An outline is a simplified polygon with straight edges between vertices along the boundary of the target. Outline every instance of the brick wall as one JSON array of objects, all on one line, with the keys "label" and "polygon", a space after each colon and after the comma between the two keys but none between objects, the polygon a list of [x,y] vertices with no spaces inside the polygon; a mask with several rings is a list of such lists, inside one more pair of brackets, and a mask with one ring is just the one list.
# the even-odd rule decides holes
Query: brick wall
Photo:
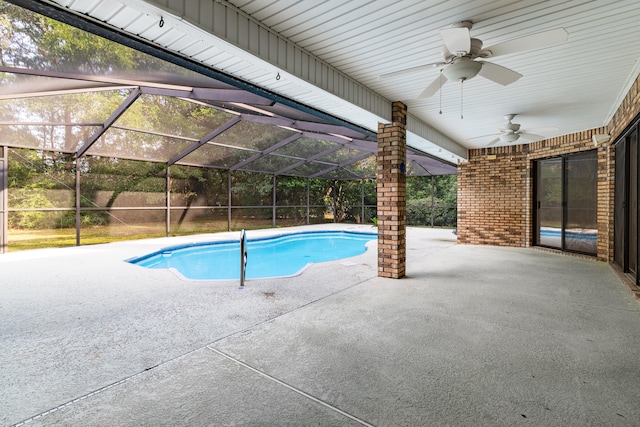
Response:
[{"label": "brick wall", "polygon": [[[468,162],[460,164],[458,170],[458,242],[468,244],[486,244],[504,246],[529,247],[533,240],[533,160],[594,149],[598,150],[598,259],[613,261],[613,226],[615,158],[613,143],[640,112],[640,77],[630,89],[608,126],[553,138],[533,143],[502,147],[496,147],[470,150]],[[592,135],[608,133],[612,136],[610,141],[594,146]]]},{"label": "brick wall", "polygon": [[499,147],[470,151],[469,161],[460,165],[458,172],[458,242],[462,243],[513,246],[526,246],[526,232],[527,210],[523,209],[526,204],[526,192],[529,179],[523,145],[507,147]]},{"label": "brick wall", "polygon": [[398,278],[404,277],[406,272],[406,176],[405,172],[406,152],[406,105],[396,101],[392,105],[392,124],[379,124],[378,131],[377,176],[377,207],[378,229],[378,273],[379,277]]}]

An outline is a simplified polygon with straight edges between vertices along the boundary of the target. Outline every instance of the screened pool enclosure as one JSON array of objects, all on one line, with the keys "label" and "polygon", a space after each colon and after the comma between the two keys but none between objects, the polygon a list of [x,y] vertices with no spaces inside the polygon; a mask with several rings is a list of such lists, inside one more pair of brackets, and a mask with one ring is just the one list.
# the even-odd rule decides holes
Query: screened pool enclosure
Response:
[{"label": "screened pool enclosure", "polygon": [[[30,240],[44,241],[46,246],[93,243],[128,236],[143,237],[339,221],[371,223],[376,215],[376,133],[333,117],[329,112],[319,112],[216,71],[135,40],[131,40],[77,17],[55,15],[73,26],[0,1],[2,37],[0,75],[0,215],[2,248]],[[455,204],[437,196],[433,176],[456,174],[455,166],[410,148],[407,154],[407,175],[428,181],[419,187],[432,188],[429,196],[422,195],[419,204],[429,210],[425,225],[455,225]]]}]

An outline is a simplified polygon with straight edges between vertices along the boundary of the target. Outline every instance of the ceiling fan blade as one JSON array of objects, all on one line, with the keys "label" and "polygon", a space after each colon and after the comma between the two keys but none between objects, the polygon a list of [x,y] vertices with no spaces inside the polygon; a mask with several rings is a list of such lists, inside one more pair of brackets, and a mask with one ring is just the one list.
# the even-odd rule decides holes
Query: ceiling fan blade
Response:
[{"label": "ceiling fan blade", "polygon": [[518,80],[522,75],[512,70],[505,67],[500,66],[496,64],[488,62],[482,62],[482,67],[478,74],[488,79],[505,86],[510,84]]},{"label": "ceiling fan blade", "polygon": [[501,134],[497,133],[492,133],[494,134],[490,134],[478,136],[470,138],[467,138],[467,140],[471,140],[484,138],[496,136]]},{"label": "ceiling fan blade", "polygon": [[490,146],[494,145],[500,141],[500,138],[495,138],[495,139],[491,141],[486,145],[487,147]]},{"label": "ceiling fan blade", "polygon": [[387,78],[399,76],[427,70],[446,65],[444,62],[440,62],[436,63],[433,63],[404,69],[380,75],[378,78]]},{"label": "ceiling fan blade", "polygon": [[529,133],[533,132],[540,133],[546,133],[559,132],[561,128],[554,126],[549,126],[547,127],[542,127],[532,128],[527,130],[523,130],[523,132]]},{"label": "ceiling fan blade", "polygon": [[464,27],[457,28],[446,28],[440,30],[440,34],[448,51],[457,56],[464,56],[470,52],[471,44],[470,32],[468,28]]},{"label": "ceiling fan blade", "polygon": [[420,99],[428,98],[434,95],[448,80],[441,74],[428,86],[423,91],[417,98]]},{"label": "ceiling fan blade", "polygon": [[568,32],[563,28],[559,28],[552,30],[546,31],[525,36],[494,45],[483,49],[483,51],[491,51],[491,57],[543,48],[549,47],[563,43],[568,40]]},{"label": "ceiling fan blade", "polygon": [[525,139],[529,141],[535,141],[542,140],[546,139],[546,137],[539,135],[526,132],[524,132],[519,134],[520,138]]}]

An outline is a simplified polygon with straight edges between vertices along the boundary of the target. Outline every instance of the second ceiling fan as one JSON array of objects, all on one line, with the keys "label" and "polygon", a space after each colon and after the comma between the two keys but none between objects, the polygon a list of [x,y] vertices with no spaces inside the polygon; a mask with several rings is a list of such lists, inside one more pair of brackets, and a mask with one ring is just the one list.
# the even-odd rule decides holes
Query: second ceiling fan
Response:
[{"label": "second ceiling fan", "polygon": [[442,49],[443,61],[384,74],[379,77],[386,78],[411,73],[433,67],[440,67],[441,75],[425,88],[417,98],[427,98],[433,95],[448,81],[465,81],[479,75],[505,86],[518,80],[522,75],[508,68],[481,59],[553,46],[567,41],[568,33],[562,28],[550,30],[525,36],[497,44],[483,49],[483,42],[479,39],[471,38],[470,33],[472,26],[472,21],[463,21],[453,26],[439,31],[444,44]]}]

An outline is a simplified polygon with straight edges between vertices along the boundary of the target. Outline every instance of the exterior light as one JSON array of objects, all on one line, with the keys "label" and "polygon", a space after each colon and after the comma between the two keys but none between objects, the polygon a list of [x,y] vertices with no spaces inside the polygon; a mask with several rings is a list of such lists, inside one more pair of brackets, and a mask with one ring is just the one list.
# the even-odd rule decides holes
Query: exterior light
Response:
[{"label": "exterior light", "polygon": [[469,80],[477,75],[482,67],[482,63],[480,62],[474,61],[468,58],[462,58],[457,61],[449,65],[442,70],[442,74],[450,81]]}]

